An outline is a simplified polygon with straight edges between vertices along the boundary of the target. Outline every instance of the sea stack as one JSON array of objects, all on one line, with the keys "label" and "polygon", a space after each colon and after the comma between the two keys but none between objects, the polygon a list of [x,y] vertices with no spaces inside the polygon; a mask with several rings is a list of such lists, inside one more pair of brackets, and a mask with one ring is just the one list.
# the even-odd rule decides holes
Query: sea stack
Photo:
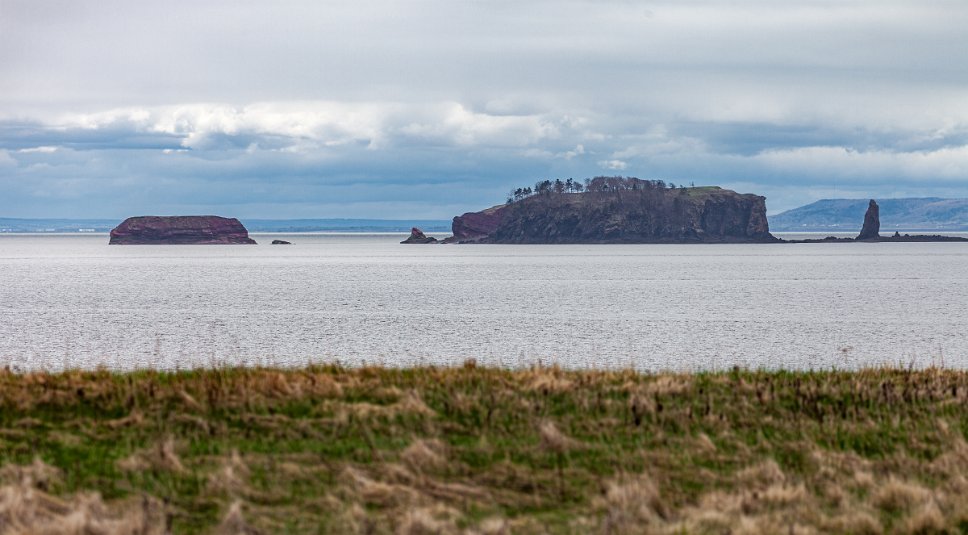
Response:
[{"label": "sea stack", "polygon": [[875,200],[871,199],[867,210],[865,214],[862,230],[856,239],[872,241],[880,239],[879,231],[880,227],[879,214],[879,207]]},{"label": "sea stack", "polygon": [[423,244],[436,243],[438,240],[435,238],[426,236],[424,232],[420,229],[416,227],[412,227],[410,236],[407,239],[400,242],[402,244]]},{"label": "sea stack", "polygon": [[255,244],[256,242],[250,238],[246,229],[238,219],[215,216],[140,216],[127,219],[111,231],[109,244]]}]

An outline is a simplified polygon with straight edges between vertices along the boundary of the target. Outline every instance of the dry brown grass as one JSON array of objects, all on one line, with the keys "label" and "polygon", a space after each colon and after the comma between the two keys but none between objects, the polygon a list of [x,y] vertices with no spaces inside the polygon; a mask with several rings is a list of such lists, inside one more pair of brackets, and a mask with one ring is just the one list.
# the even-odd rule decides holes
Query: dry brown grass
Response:
[{"label": "dry brown grass", "polygon": [[236,501],[231,504],[228,511],[215,531],[216,535],[261,535],[262,532],[248,524],[245,519],[242,512],[242,502]]},{"label": "dry brown grass", "polygon": [[448,461],[446,452],[447,447],[442,441],[435,439],[417,439],[401,452],[400,457],[408,467],[411,470],[416,473],[431,473],[440,472],[446,470],[448,466]]},{"label": "dry brown grass", "polygon": [[170,436],[162,440],[152,447],[136,452],[124,459],[118,461],[117,465],[120,469],[132,472],[138,472],[151,469],[179,473],[185,473],[185,468],[175,450],[174,439]]},{"label": "dry brown grass", "polygon": [[61,471],[38,460],[25,466],[6,465],[3,469],[3,483],[0,487],[0,533],[14,535],[74,534],[79,535],[159,535],[168,533],[169,525],[164,506],[157,500],[146,496],[139,499],[133,498],[105,504],[98,493],[79,493],[65,499],[51,495],[43,490],[55,485],[62,476]]}]

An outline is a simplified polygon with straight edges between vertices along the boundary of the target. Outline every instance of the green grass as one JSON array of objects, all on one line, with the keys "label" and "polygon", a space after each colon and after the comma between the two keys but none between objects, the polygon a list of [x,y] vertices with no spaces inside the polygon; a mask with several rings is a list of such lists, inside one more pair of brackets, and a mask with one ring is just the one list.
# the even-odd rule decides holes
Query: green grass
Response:
[{"label": "green grass", "polygon": [[[9,493],[0,498],[0,531],[15,513],[10,497],[32,486],[72,508],[84,508],[91,522],[145,523],[146,515],[161,518],[178,534],[247,529],[268,533],[395,532],[597,532],[718,533],[741,528],[754,532],[963,532],[968,523],[968,372],[941,370],[867,370],[855,372],[768,372],[736,370],[718,373],[648,375],[625,371],[564,371],[553,367],[515,371],[477,367],[471,363],[460,368],[350,369],[333,366],[299,369],[226,369],[167,372],[0,373],[0,476]],[[95,509],[81,497],[99,491],[107,507]]]},{"label": "green grass", "polygon": [[685,188],[685,193],[690,196],[702,196],[717,192],[722,191],[722,188],[718,186],[694,186]]}]

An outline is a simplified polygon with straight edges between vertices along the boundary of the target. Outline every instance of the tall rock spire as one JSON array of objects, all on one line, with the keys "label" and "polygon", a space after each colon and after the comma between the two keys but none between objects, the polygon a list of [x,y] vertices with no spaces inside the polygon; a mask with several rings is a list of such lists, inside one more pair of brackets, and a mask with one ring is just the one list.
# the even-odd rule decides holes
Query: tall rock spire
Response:
[{"label": "tall rock spire", "polygon": [[879,233],[880,228],[879,213],[879,207],[875,200],[871,199],[864,220],[862,229],[856,240],[876,240],[880,238]]}]

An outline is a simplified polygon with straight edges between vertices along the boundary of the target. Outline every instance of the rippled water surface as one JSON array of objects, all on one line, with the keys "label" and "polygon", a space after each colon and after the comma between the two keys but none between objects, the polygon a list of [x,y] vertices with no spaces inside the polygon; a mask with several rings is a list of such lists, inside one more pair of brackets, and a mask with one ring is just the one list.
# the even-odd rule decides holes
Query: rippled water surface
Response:
[{"label": "rippled water surface", "polygon": [[[706,369],[732,366],[810,368],[895,364],[968,366],[968,243],[756,245],[488,245],[442,246],[398,245],[398,235],[256,235],[258,246],[108,246],[105,235],[56,236],[4,235],[0,237],[0,357],[8,365],[27,368],[95,367],[190,367],[229,363],[284,365],[332,361],[394,365],[462,362],[465,358],[506,366],[558,363],[565,367],[630,366],[642,369]],[[268,246],[273,237],[294,241],[292,246]]]}]

